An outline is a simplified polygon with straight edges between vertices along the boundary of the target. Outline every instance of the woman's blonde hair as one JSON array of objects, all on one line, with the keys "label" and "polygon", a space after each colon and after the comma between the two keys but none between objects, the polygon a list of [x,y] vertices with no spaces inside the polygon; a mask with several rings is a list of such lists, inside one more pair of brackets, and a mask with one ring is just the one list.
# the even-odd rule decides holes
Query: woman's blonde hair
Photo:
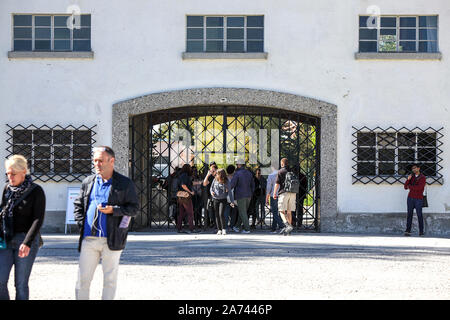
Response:
[{"label": "woman's blonde hair", "polygon": [[28,175],[29,173],[29,172],[27,160],[24,156],[20,155],[11,155],[5,162],[5,167],[6,169],[11,168],[18,171],[24,171],[24,169]]}]

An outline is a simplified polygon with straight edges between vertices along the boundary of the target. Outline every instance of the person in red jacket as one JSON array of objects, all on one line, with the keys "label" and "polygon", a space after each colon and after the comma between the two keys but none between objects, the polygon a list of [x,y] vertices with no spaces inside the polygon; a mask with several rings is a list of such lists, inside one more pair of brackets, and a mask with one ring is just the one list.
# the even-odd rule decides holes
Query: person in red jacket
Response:
[{"label": "person in red jacket", "polygon": [[411,232],[412,219],[414,209],[415,207],[418,218],[419,230],[419,236],[424,236],[424,227],[422,211],[423,201],[423,194],[426,182],[426,177],[420,173],[420,166],[417,164],[413,164],[412,167],[413,174],[409,175],[404,185],[404,189],[409,191],[407,202],[407,223],[406,230],[404,234],[406,236],[410,236]]}]

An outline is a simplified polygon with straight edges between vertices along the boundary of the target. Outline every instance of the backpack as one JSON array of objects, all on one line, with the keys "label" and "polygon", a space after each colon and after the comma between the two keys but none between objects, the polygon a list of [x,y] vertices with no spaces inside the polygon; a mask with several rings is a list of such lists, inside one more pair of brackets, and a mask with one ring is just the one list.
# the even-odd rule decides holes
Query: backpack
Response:
[{"label": "backpack", "polygon": [[284,186],[284,190],[287,192],[293,193],[297,193],[299,192],[300,184],[299,178],[292,172],[287,172],[286,175]]}]

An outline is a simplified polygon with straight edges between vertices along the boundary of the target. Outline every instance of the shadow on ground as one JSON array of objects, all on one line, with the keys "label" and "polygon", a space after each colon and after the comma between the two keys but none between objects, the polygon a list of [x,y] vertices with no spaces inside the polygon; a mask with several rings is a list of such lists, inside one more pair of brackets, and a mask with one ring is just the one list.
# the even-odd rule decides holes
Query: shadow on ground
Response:
[{"label": "shadow on ground", "polygon": [[[419,260],[435,256],[450,257],[450,251],[448,247],[416,246],[415,244],[398,246],[386,245],[379,246],[325,243],[313,243],[296,237],[295,241],[289,242],[282,236],[269,236],[265,241],[263,236],[255,239],[247,238],[230,238],[225,239],[201,238],[185,238],[169,240],[165,239],[160,241],[156,238],[149,240],[140,240],[136,238],[131,239],[122,254],[120,263],[124,265],[143,265],[158,266],[209,265],[229,263],[256,262],[260,259],[271,259],[275,261],[279,259],[357,259],[388,260]],[[77,242],[59,239],[44,246],[39,252],[37,262],[42,263],[62,263],[77,264],[79,255],[76,248]]]}]

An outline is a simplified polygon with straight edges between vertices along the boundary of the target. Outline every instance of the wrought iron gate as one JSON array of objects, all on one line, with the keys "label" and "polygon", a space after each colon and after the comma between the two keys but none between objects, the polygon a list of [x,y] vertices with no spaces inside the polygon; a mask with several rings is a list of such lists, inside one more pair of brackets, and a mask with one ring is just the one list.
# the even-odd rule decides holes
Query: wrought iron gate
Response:
[{"label": "wrought iron gate", "polygon": [[[221,169],[241,159],[245,160],[249,169],[262,168],[265,179],[271,171],[270,164],[275,160],[277,166],[281,158],[287,158],[291,167],[298,173],[303,174],[307,182],[303,204],[297,201],[297,216],[301,223],[296,226],[296,230],[319,230],[320,216],[320,119],[315,117],[279,109],[242,106],[204,106],[200,107],[187,107],[164,110],[134,116],[130,118],[130,174],[136,185],[140,201],[140,212],[133,224],[133,230],[141,230],[147,228],[173,228],[176,222],[170,219],[169,210],[173,191],[170,182],[177,169],[186,163],[190,164],[203,180],[211,161],[215,161]],[[270,227],[273,219],[269,207],[265,206],[263,214],[264,218],[259,221],[258,228]]]}]

